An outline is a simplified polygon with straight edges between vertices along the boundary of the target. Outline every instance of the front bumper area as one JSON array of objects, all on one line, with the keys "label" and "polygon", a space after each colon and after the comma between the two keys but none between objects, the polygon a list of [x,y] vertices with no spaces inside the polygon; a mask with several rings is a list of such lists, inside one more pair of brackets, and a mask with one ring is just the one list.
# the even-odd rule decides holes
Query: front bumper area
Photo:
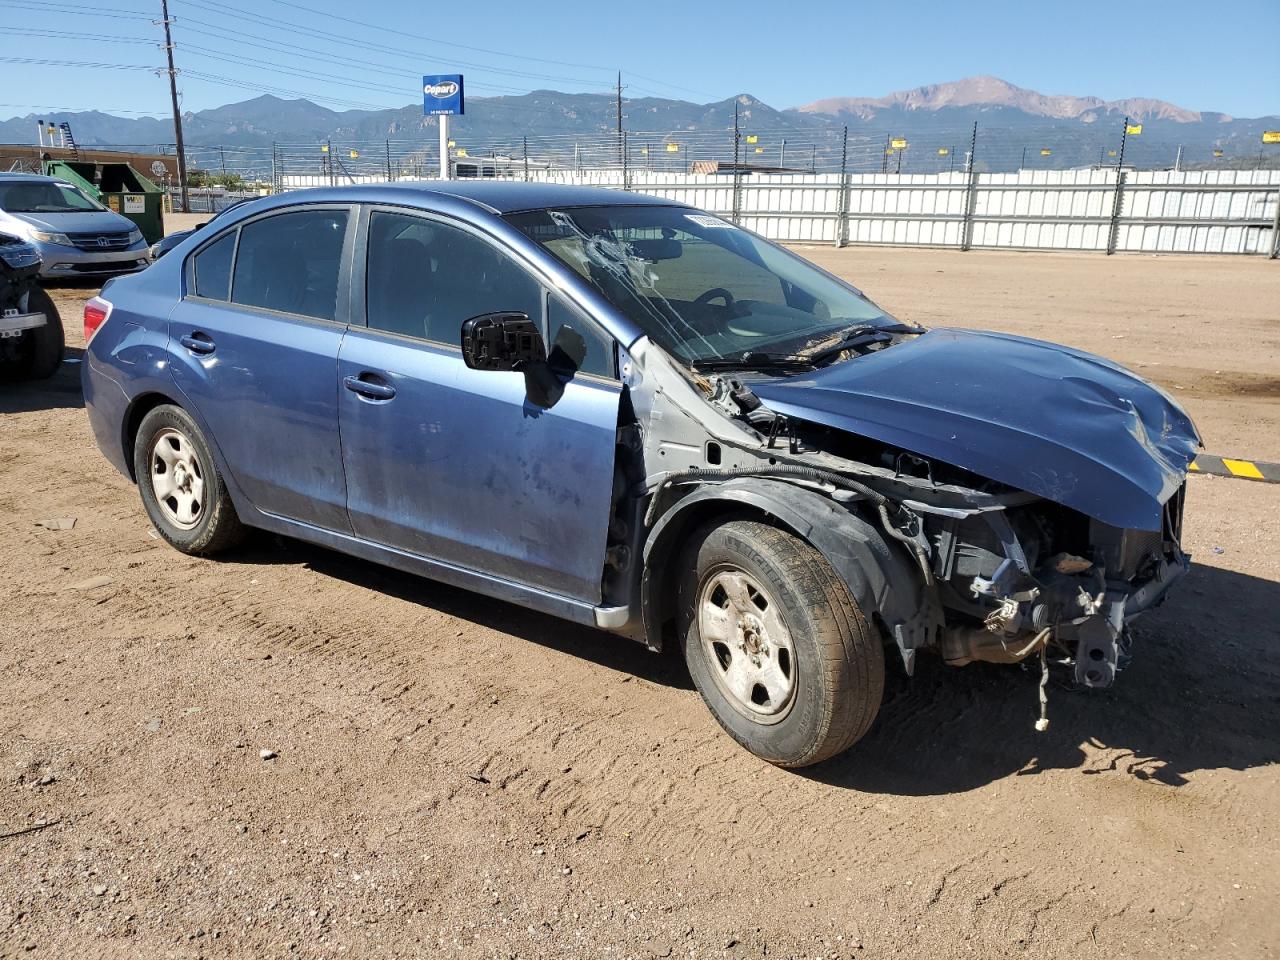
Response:
[{"label": "front bumper area", "polygon": [[1057,627],[1055,641],[1069,649],[1074,645],[1074,677],[1077,684],[1090,688],[1105,688],[1113,683],[1128,645],[1127,626],[1137,618],[1163,601],[1173,583],[1185,575],[1189,568],[1189,559],[1184,555],[1179,559],[1167,560],[1151,579],[1138,585],[1122,584],[1109,588],[1103,595],[1099,611]]},{"label": "front bumper area", "polygon": [[56,244],[38,243],[42,260],[40,276],[44,279],[117,275],[144,269],[150,262],[145,241],[141,241],[124,250],[92,251]]},{"label": "front bumper area", "polygon": [[[1087,544],[1078,541],[1070,553],[1052,541],[1024,544],[1004,513],[987,514],[984,519],[999,542],[998,563],[989,574],[973,576],[962,587],[972,598],[967,622],[953,623],[941,636],[941,651],[946,662],[959,666],[974,661],[1014,663],[1036,655],[1061,668],[1070,668],[1075,684],[1088,688],[1108,688],[1127,659],[1130,623],[1165,599],[1171,587],[1189,570],[1190,560],[1180,547],[1182,490],[1166,504],[1162,531],[1124,530],[1089,520]],[[1039,553],[1026,552],[1029,545]]]}]

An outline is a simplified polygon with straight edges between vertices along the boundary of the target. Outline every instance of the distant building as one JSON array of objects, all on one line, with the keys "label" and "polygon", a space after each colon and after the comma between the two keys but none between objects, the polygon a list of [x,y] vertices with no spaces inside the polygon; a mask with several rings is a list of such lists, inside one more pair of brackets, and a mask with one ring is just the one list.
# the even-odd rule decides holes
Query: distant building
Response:
[{"label": "distant building", "polygon": [[160,185],[177,182],[177,157],[172,154],[148,153],[119,150],[107,150],[82,147],[78,149],[28,144],[0,144],[0,172],[40,172],[42,161],[46,159],[61,160],[79,160],[92,163],[126,163],[144,176]]},{"label": "distant building", "polygon": [[806,174],[814,171],[800,168],[742,162],[736,164],[732,161],[712,160],[699,160],[692,163],[692,173],[707,175],[731,175],[737,172],[744,174],[760,173],[765,174]]}]

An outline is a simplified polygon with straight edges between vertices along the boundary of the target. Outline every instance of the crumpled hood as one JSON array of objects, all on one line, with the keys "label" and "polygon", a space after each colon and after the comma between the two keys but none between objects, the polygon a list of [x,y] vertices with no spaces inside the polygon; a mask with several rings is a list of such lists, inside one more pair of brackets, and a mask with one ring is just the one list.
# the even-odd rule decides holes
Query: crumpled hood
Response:
[{"label": "crumpled hood", "polygon": [[751,383],[753,391],[775,412],[837,428],[938,460],[1062,504],[1116,527],[1160,530],[1163,504],[1182,483],[1201,439],[1187,414],[1163,391],[1104,358],[1046,342],[1002,334],[943,328],[868,355],[827,366],[812,373]]}]

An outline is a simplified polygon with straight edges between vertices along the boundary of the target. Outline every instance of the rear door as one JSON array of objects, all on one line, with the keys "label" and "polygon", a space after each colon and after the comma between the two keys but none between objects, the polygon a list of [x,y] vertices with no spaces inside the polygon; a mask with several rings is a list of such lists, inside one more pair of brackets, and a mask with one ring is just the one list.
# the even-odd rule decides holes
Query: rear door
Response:
[{"label": "rear door", "polygon": [[[558,300],[553,300],[533,273],[476,231],[459,223],[386,210],[369,213],[364,257],[358,256],[354,273],[366,275],[367,328],[352,324],[339,356],[339,416],[351,522],[357,535],[403,550],[579,600],[599,603],[612,491],[614,448],[620,394],[613,342]],[[521,311],[544,325],[549,314],[559,318],[555,333],[581,360],[581,369],[566,378],[564,393],[549,410],[528,403],[523,374],[469,370],[460,352],[460,325],[471,316],[498,311]]]},{"label": "rear door", "polygon": [[338,433],[337,392],[337,356],[346,325],[349,284],[347,260],[356,221],[355,210],[345,205],[309,205],[278,211],[245,222],[200,248],[187,262],[186,294],[170,317],[172,370],[179,387],[210,429],[233,477],[256,507],[264,512],[338,531],[350,531]]}]

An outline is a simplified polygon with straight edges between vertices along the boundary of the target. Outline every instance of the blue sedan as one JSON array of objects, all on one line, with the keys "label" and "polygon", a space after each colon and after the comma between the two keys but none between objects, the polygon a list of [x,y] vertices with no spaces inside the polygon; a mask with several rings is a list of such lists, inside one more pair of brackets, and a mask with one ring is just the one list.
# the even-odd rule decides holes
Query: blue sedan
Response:
[{"label": "blue sedan", "polygon": [[887,655],[910,673],[920,653],[953,663],[1030,661],[1086,687],[1108,687],[1128,657],[1130,621],[1161,600],[1189,563],[1180,545],[1184,479],[1199,439],[1188,417],[1163,391],[1104,359],[1039,341],[959,329],[927,331],[889,316],[855,288],[719,216],[658,199],[605,190],[512,183],[443,182],[337,188],[284,194],[229,211],[141,273],[113,280],[85,308],[84,390],[93,431],[106,458],[135,482],[158,534],[184,553],[211,554],[235,547],[250,527],[284,534],[629,637],[657,650],[676,644],[713,715],[740,744],[771,763],[798,768],[842,752],[870,729],[881,701]]}]

